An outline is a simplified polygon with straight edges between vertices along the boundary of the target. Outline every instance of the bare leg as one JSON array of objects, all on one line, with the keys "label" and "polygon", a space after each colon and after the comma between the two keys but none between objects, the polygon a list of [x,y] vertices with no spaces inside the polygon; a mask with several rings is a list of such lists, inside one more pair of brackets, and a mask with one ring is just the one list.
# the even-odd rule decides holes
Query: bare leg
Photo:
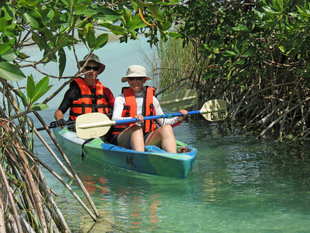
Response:
[{"label": "bare leg", "polygon": [[169,125],[165,125],[150,133],[150,134],[147,139],[145,144],[148,145],[155,145],[160,146],[165,150],[170,153],[176,153],[176,141],[172,127]]},{"label": "bare leg", "polygon": [[138,151],[144,151],[144,137],[142,129],[140,125],[135,124],[121,132],[118,137],[118,145],[126,148],[131,149]]}]

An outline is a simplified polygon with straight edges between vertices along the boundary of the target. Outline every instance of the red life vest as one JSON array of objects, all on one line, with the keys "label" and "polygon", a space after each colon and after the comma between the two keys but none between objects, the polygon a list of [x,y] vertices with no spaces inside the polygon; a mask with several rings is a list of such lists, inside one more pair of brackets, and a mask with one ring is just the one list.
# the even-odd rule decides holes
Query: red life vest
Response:
[{"label": "red life vest", "polygon": [[[125,99],[125,103],[122,114],[122,117],[135,117],[137,114],[137,107],[135,95],[131,89],[127,87],[122,90],[124,94]],[[142,111],[143,116],[150,116],[155,115],[155,112],[153,104],[153,96],[155,96],[155,88],[151,87],[147,87],[145,99],[144,101],[143,112]],[[153,120],[145,120],[142,125],[144,133],[147,133],[152,131],[157,127],[155,121]],[[134,124],[135,123],[132,123],[128,125],[122,124],[114,125],[113,128],[113,133],[111,134],[115,135],[118,134],[128,127]]]},{"label": "red life vest", "polygon": [[81,93],[81,95],[80,99],[76,100],[73,101],[70,109],[70,113],[69,115],[70,119],[75,120],[79,115],[94,112],[105,113],[106,115],[109,111],[108,106],[108,98],[106,94],[104,92],[102,83],[98,81],[96,81],[96,86],[95,84],[96,92],[94,96],[91,91],[91,90],[84,80],[85,79],[83,79],[79,77],[74,80],[78,85],[80,89]]}]

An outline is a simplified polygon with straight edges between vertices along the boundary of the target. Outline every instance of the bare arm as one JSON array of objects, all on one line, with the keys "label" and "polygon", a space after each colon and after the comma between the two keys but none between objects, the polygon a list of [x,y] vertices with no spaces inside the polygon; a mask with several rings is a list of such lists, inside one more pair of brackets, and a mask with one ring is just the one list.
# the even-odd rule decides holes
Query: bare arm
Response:
[{"label": "bare arm", "polygon": [[63,119],[64,119],[64,115],[62,111],[58,109],[55,111],[54,117],[56,120]]}]

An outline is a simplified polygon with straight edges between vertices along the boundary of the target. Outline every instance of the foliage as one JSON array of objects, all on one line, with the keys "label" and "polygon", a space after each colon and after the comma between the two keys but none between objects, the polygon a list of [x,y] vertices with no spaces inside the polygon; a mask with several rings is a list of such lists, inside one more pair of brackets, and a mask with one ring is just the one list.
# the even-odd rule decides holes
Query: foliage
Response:
[{"label": "foliage", "polygon": [[[177,20],[175,30],[183,40],[184,44],[192,44],[196,66],[187,72],[192,74],[191,81],[200,92],[202,102],[211,98],[224,98],[231,104],[231,123],[240,122],[243,128],[255,130],[261,136],[269,132],[281,139],[303,140],[310,137],[309,104],[309,96],[310,78],[309,71],[310,49],[309,45],[310,27],[310,3],[303,1],[267,0],[257,1],[253,0],[237,1],[229,1],[193,0],[182,4],[174,10]],[[190,60],[183,65],[186,66],[193,61]]]},{"label": "foliage", "polygon": [[[108,41],[108,34],[112,33],[120,36],[120,42],[126,42],[130,39],[137,39],[138,34],[143,33],[148,37],[151,44],[158,42],[157,34],[159,33],[164,40],[167,36],[167,31],[172,24],[172,20],[170,8],[174,7],[180,1],[174,0],[167,3],[161,0],[157,0],[150,2],[144,2],[139,0],[123,1],[110,1],[74,0],[58,0],[54,1],[42,0],[12,0],[0,2],[0,78],[12,81],[17,81],[26,78],[21,69],[27,67],[32,67],[42,73],[38,68],[39,64],[45,64],[52,61],[58,63],[59,73],[51,76],[54,77],[62,77],[66,64],[66,57],[65,48],[74,49],[75,44],[82,42],[86,45],[91,52],[104,46]],[[42,52],[42,57],[36,61],[32,61],[23,49],[30,46],[37,46]]]},{"label": "foliage", "polygon": [[[177,12],[180,18],[178,28],[186,42],[190,41],[198,46],[200,53],[207,57],[208,63],[217,65],[216,72],[220,72],[226,79],[230,79],[235,74],[249,71],[244,69],[250,66],[257,66],[266,64],[271,62],[275,64],[284,64],[283,58],[286,63],[299,69],[301,75],[308,76],[307,68],[309,59],[309,47],[308,43],[309,35],[309,14],[310,4],[299,1],[292,1],[274,0],[272,1],[244,1],[243,3],[239,1],[192,1],[187,5],[183,5]],[[206,77],[215,71],[213,70],[206,72]]]}]

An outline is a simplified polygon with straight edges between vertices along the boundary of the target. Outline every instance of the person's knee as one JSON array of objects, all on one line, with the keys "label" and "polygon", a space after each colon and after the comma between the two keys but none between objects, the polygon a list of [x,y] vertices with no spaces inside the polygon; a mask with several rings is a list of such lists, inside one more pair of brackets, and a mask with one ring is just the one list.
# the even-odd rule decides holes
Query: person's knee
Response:
[{"label": "person's knee", "polygon": [[172,125],[165,125],[162,127],[162,131],[166,132],[170,132],[168,131],[173,132],[173,130],[171,126]]},{"label": "person's knee", "polygon": [[172,127],[169,125],[166,125],[162,126],[159,132],[162,136],[174,134],[173,131]]},{"label": "person's knee", "polygon": [[131,126],[131,131],[134,132],[139,132],[139,131],[143,132],[142,127],[140,125],[134,124],[136,125]]}]

